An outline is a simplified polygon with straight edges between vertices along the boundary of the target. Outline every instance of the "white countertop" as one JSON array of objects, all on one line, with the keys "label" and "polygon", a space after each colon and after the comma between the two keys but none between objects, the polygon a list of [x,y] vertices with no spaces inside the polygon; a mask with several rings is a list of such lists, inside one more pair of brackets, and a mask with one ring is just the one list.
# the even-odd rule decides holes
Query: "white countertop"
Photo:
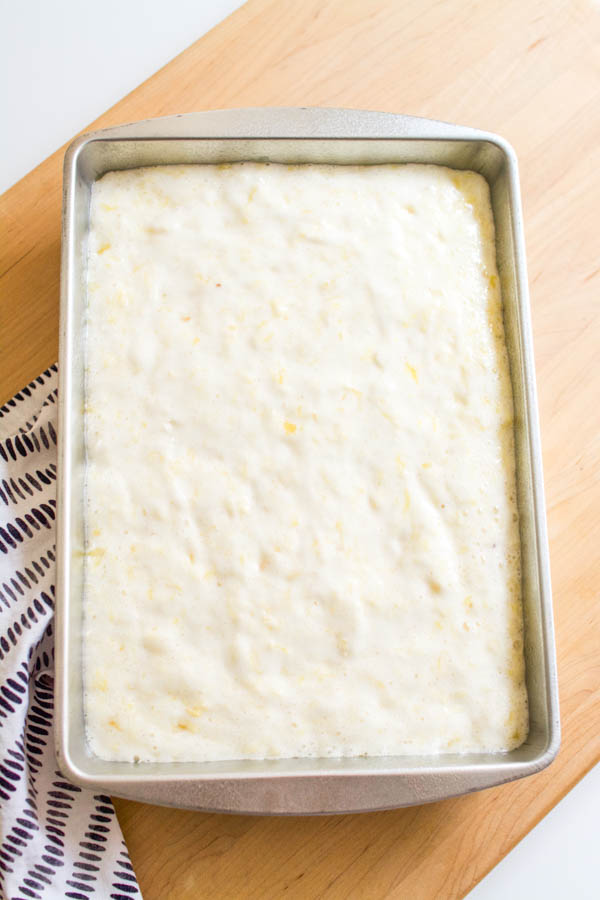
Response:
[{"label": "white countertop", "polygon": [[[128,4],[118,0],[104,0],[101,17],[93,5],[70,0],[30,0],[5,5],[0,40],[0,97],[4,120],[4,138],[0,169],[0,193],[8,188],[58,147],[243,3],[238,0],[170,0],[169,4],[155,0]],[[526,898],[591,900],[600,896],[600,856],[597,837],[600,820],[600,766],[591,771],[537,827],[470,893],[469,900],[520,900]],[[56,97],[63,99],[57,110]]]}]

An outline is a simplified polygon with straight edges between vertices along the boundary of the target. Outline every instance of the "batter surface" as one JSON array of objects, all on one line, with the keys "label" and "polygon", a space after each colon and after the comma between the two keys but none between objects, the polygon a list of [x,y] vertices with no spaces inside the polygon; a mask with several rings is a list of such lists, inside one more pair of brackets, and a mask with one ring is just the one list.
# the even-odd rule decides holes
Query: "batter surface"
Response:
[{"label": "batter surface", "polygon": [[512,399],[505,345],[488,187],[480,175],[430,166],[287,166],[244,163],[227,166],[172,166],[108,173],[93,188],[89,244],[86,385],[87,509],[84,665],[87,736],[92,752],[109,760],[204,760],[309,756],[350,756],[513,749],[526,738],[528,723],[523,659],[518,520],[515,497]]}]

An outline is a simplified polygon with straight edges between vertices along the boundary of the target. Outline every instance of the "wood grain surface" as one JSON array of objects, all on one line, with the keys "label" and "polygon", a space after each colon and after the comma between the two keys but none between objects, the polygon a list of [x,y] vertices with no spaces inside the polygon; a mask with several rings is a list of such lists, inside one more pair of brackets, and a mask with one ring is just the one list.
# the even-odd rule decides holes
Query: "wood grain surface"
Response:
[{"label": "wood grain surface", "polygon": [[[372,0],[252,0],[93,123],[101,127],[176,112],[251,105],[310,105],[362,107],[438,118],[502,133],[515,146],[521,166],[556,615],[564,745],[555,764],[537,776],[485,792],[424,807],[355,816],[274,819],[201,814],[117,801],[117,809],[145,900],[196,898],[461,898],[564,794],[600,757],[600,413],[600,7],[597,0],[447,0]],[[7,398],[56,359],[62,149],[4,194],[0,201],[0,401]]]}]

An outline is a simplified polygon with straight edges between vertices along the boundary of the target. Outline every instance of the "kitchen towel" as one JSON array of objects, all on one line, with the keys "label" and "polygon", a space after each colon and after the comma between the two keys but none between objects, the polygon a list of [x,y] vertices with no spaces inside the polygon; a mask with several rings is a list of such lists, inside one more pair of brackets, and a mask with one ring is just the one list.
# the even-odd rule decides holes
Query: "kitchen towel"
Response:
[{"label": "kitchen towel", "polygon": [[56,768],[53,729],[55,550],[57,365],[47,370],[0,409],[0,896],[5,900],[52,900],[100,898],[130,900],[141,895],[110,797],[71,785]]}]

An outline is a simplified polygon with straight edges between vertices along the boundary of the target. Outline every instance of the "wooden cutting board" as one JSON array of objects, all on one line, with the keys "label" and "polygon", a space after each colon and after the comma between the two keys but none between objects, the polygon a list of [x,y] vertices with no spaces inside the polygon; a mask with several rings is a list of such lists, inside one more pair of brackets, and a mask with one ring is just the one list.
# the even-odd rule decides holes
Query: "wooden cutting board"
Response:
[{"label": "wooden cutting board", "polygon": [[[558,761],[538,776],[485,792],[424,807],[355,816],[274,819],[201,814],[117,801],[118,813],[145,899],[294,897],[299,898],[461,898],[563,796],[600,757],[600,414],[600,6],[592,0],[446,0],[252,0],[101,117],[94,128],[155,116],[213,108],[265,105],[314,105],[370,108],[437,118],[499,132],[514,144],[521,164],[554,588],[564,738]],[[0,198],[0,395],[2,402],[57,358],[62,148]]]}]

